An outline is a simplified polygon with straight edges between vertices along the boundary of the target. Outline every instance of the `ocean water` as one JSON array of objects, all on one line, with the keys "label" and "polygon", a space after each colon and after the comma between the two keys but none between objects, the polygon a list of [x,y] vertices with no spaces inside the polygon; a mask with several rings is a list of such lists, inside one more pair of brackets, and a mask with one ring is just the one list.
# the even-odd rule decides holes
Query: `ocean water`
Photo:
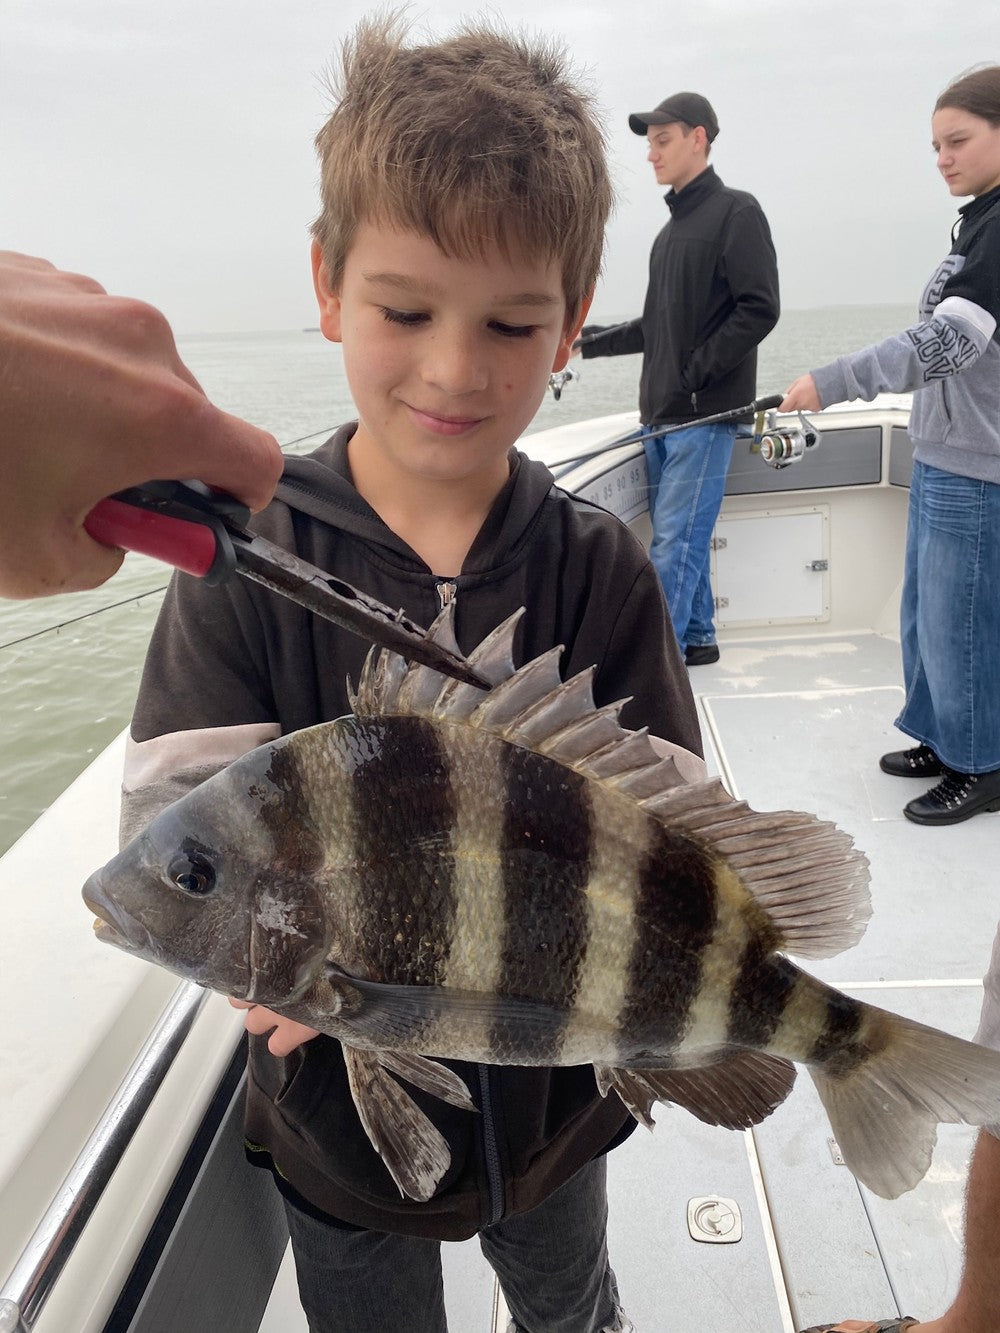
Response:
[{"label": "ocean water", "polygon": [[[92,592],[21,603],[0,601],[0,718],[3,734],[0,765],[0,850],[1,854],[90,761],[127,725],[138,686],[145,648],[169,574],[163,565],[131,554],[113,580]],[[215,403],[271,431],[292,452],[307,452],[354,414],[338,348],[312,330],[255,334],[179,337],[180,353]],[[787,311],[759,351],[758,393],[781,392],[798,374],[906,326],[915,317],[911,306],[840,306],[821,309]],[[531,425],[534,430],[631,409],[636,403],[639,357],[622,357],[572,363],[581,376],[566,386],[558,403],[548,394]]]}]

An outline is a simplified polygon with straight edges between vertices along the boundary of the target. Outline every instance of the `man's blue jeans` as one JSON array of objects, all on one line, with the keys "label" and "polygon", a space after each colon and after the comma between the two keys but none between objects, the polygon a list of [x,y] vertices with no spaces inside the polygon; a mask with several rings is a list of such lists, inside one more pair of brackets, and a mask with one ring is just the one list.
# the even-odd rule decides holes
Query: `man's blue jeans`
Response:
[{"label": "man's blue jeans", "polygon": [[[676,636],[681,648],[715,643],[714,603],[709,574],[711,535],[721,506],[736,430],[735,422],[699,426],[644,440],[649,490],[649,504],[653,533],[649,556],[659,576]],[[648,433],[656,427],[643,427]]]},{"label": "man's blue jeans", "polygon": [[957,475],[915,461],[911,480],[900,626],[906,699],[895,725],[915,739],[930,746],[945,765],[962,773],[982,773],[1000,769],[1000,485]]},{"label": "man's blue jeans", "polygon": [[[606,1157],[593,1160],[534,1210],[506,1219],[479,1232],[480,1248],[498,1276],[512,1319],[508,1333],[625,1333],[633,1327],[619,1309],[617,1289],[606,1248]],[[310,1333],[447,1333],[439,1241],[401,1235],[340,1228],[315,1219],[285,1202],[301,1302],[308,1318]]]}]

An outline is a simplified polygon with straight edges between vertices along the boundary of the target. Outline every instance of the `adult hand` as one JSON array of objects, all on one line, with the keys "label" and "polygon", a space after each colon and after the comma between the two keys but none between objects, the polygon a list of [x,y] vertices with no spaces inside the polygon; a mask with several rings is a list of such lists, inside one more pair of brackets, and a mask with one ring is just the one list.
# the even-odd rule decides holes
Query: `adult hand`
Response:
[{"label": "adult hand", "polygon": [[821,407],[815,382],[811,374],[806,374],[795,380],[785,392],[785,396],[778,408],[778,412],[788,412],[800,410],[807,411],[820,411]]},{"label": "adult hand", "polygon": [[153,479],[197,479],[234,494],[256,511],[268,503],[281,472],[282,458],[274,437],[214,407],[180,358],[168,322],[158,310],[139,301],[108,295],[100,284],[87,277],[60,271],[44,260],[0,250],[0,596],[24,598],[97,586],[116,571],[124,554],[93,541],[83,529],[83,520],[98,501],[115,491]]},{"label": "adult hand", "polygon": [[229,997],[229,1004],[234,1008],[246,1010],[244,1025],[247,1031],[255,1036],[271,1032],[267,1045],[271,1054],[281,1057],[286,1056],[297,1047],[319,1035],[317,1030],[261,1006]]}]

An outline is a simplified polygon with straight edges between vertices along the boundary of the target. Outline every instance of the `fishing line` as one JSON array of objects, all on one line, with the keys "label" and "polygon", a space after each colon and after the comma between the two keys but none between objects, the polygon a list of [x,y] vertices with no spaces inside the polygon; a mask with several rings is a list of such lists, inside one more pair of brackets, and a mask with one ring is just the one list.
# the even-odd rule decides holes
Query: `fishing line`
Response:
[{"label": "fishing line", "polygon": [[48,626],[7,642],[0,644],[0,651],[19,645],[46,634],[57,632],[73,624],[81,622],[110,611],[139,602],[144,598],[165,592],[168,585],[163,585],[159,587],[148,589],[116,603],[108,604]]},{"label": "fishing line", "polygon": [[[56,633],[69,626],[120,608],[137,603],[147,597],[164,593],[168,585],[147,589],[120,601],[104,605],[0,644],[0,651],[11,648],[50,633]],[[315,430],[280,444],[283,453],[294,446],[318,435],[331,433],[336,427],[328,427]]]}]

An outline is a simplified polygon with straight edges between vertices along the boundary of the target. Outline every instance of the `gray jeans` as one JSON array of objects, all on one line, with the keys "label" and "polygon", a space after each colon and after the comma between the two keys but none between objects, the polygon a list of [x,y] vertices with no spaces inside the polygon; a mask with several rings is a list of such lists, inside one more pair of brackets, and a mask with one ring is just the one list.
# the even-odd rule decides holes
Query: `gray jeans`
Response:
[{"label": "gray jeans", "polygon": [[[506,1219],[478,1233],[482,1251],[496,1273],[513,1319],[508,1333],[624,1333],[632,1327],[620,1309],[615,1278],[608,1261],[606,1238],[606,1159],[602,1156],[589,1164],[532,1211]],[[301,1303],[308,1317],[310,1333],[447,1333],[439,1241],[386,1233],[346,1230],[318,1221],[285,1202]]]}]

